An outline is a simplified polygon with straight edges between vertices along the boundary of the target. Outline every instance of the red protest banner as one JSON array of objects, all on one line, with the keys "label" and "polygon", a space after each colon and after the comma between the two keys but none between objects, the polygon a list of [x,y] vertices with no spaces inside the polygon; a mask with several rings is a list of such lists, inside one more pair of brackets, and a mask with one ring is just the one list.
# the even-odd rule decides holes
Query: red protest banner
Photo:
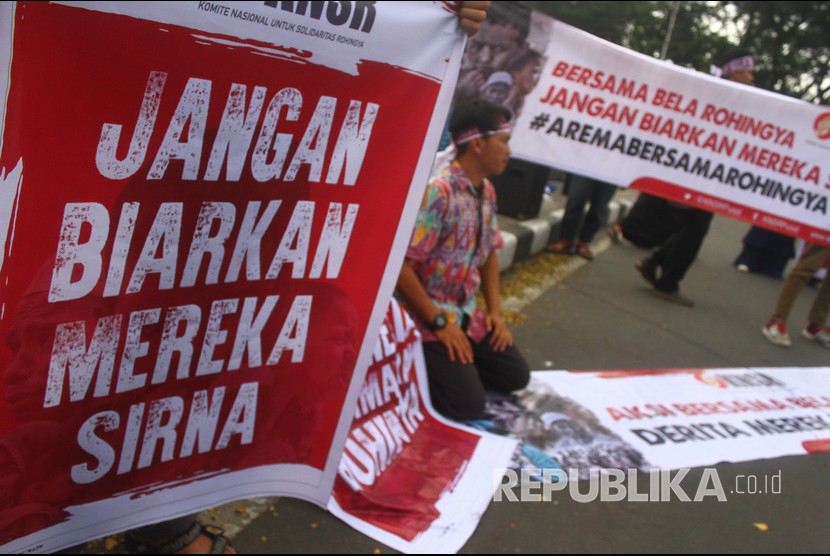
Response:
[{"label": "red protest banner", "polygon": [[[0,220],[4,234],[0,368],[4,369],[0,410],[0,462],[8,471],[0,513],[0,543],[10,550],[53,550],[103,534],[256,493],[293,494],[325,504],[352,411],[349,401],[362,379],[361,362],[367,359],[404,251],[393,246],[407,240],[425,176],[446,108],[442,86],[460,41],[454,16],[438,6],[377,7],[356,1],[328,11],[276,8],[260,4],[125,5],[113,9],[90,4],[66,5],[19,3],[4,8],[1,21],[9,28],[7,88],[0,166]],[[390,40],[414,10],[433,31],[435,42],[416,58],[406,39]]]},{"label": "red protest banner", "polygon": [[495,482],[510,460],[515,448],[514,440],[470,429],[444,419],[434,411],[429,401],[429,391],[420,335],[408,314],[393,299],[382,326],[369,369],[358,399],[355,417],[343,453],[329,508],[336,515],[358,530],[396,549],[407,553],[452,552],[459,550],[471,535],[492,498]]}]

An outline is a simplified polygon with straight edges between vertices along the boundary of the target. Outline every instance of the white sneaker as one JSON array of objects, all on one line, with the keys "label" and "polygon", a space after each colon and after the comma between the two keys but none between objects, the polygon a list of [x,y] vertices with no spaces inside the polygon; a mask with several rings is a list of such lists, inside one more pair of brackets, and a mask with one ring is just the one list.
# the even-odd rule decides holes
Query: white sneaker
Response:
[{"label": "white sneaker", "polygon": [[787,334],[784,321],[779,321],[777,322],[769,322],[762,330],[762,332],[768,341],[775,345],[783,347],[791,347],[791,341],[789,335]]},{"label": "white sneaker", "polygon": [[815,332],[811,331],[809,326],[802,329],[802,336],[807,339],[815,341],[823,346],[823,347],[830,348],[830,333],[827,328],[821,329]]}]

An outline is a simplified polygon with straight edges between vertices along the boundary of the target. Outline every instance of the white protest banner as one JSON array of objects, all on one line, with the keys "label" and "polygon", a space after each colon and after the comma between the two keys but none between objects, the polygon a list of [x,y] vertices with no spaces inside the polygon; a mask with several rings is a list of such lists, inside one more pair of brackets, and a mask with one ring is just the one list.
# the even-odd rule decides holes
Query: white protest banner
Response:
[{"label": "white protest banner", "polygon": [[429,403],[427,376],[420,337],[410,317],[393,300],[381,330],[365,383],[358,400],[356,416],[344,452],[329,509],[355,529],[397,550],[408,553],[453,553],[458,551],[472,534],[492,497],[495,486],[492,477],[496,470],[506,468],[517,444],[514,440],[469,429],[447,421],[436,414]]},{"label": "white protest banner", "polygon": [[772,230],[830,246],[830,164],[830,109],[681,67],[640,54],[598,38],[518,4],[505,2],[493,7],[499,14],[484,24],[481,32],[469,42],[455,99],[480,97],[504,104],[518,114],[511,143],[513,156],[626,187],[631,187],[681,203],[747,221]]},{"label": "white protest banner", "polygon": [[521,442],[514,467],[577,469],[580,478],[586,478],[592,468],[646,471],[651,468],[670,469],[707,466],[722,462],[733,462],[830,451],[830,368],[733,368],[641,371],[630,370],[585,372],[536,371],[528,389],[518,394],[517,400],[488,407],[492,417],[487,428],[517,439]]},{"label": "white protest banner", "polygon": [[0,367],[3,377],[0,407],[0,466],[4,470],[0,514],[0,546],[5,552],[53,551],[117,531],[194,512],[233,499],[270,494],[297,496],[324,505],[328,500],[365,372],[400,268],[452,94],[464,39],[455,14],[443,3],[304,2],[23,2],[0,4],[0,46],[3,123],[0,157],[0,262]]}]

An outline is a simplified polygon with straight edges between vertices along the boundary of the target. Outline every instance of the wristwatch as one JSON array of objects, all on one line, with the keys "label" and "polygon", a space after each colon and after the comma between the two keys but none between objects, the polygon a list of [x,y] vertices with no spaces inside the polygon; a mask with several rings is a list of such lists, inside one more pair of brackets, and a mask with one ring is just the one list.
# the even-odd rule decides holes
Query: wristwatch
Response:
[{"label": "wristwatch", "polygon": [[435,316],[431,323],[428,323],[427,326],[429,330],[434,332],[445,328],[448,324],[448,320],[445,313],[442,312]]}]

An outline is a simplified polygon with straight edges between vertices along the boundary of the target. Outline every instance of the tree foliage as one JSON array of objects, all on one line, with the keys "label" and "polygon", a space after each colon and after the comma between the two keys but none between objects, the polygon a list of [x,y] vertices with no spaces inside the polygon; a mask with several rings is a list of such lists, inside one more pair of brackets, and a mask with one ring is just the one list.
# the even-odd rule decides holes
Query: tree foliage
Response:
[{"label": "tree foliage", "polygon": [[[576,1],[542,2],[522,2],[557,19],[612,42],[655,57],[660,57],[670,26],[672,30],[665,58],[683,66],[706,72],[729,49],[739,47],[754,54],[756,61],[756,84],[761,87],[813,102],[830,104],[830,46],[825,35],[830,26],[830,2],[782,1],[639,1],[624,2],[604,1]],[[674,25],[670,25],[675,10]]]},{"label": "tree foliage", "polygon": [[734,7],[740,33],[739,44],[754,54],[756,59],[756,82],[759,86],[814,102],[830,105],[830,44],[826,34],[830,26],[830,2],[782,1],[740,1],[721,3],[725,10]]}]

